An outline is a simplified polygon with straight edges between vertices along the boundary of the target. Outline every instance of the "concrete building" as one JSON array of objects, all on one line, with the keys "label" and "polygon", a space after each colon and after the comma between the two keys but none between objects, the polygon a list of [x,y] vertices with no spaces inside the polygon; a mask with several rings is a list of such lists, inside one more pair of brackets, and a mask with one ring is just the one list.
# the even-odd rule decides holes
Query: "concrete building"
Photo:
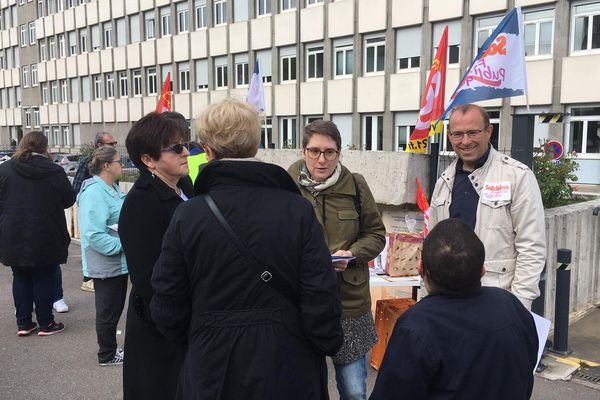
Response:
[{"label": "concrete building", "polygon": [[[344,147],[372,151],[402,151],[417,117],[430,63],[444,26],[449,25],[449,53],[446,96],[450,96],[482,43],[512,6],[522,6],[524,12],[530,111],[569,113],[564,124],[536,124],[535,137],[562,141],[566,150],[578,152],[580,182],[600,184],[600,1],[588,0],[229,0],[0,0],[0,145],[6,145],[32,128],[45,130],[55,150],[68,151],[90,141],[97,130],[112,131],[121,144],[132,122],[154,109],[164,76],[170,71],[173,78],[173,108],[191,120],[208,104],[228,96],[245,97],[255,60],[259,59],[265,84],[266,114],[263,141],[265,147],[272,143],[275,148],[299,148],[303,125],[316,118],[331,118],[341,129]],[[526,112],[524,97],[485,102],[496,127],[492,142],[500,149],[511,148],[511,114]],[[442,139],[442,151],[450,148]]]}]

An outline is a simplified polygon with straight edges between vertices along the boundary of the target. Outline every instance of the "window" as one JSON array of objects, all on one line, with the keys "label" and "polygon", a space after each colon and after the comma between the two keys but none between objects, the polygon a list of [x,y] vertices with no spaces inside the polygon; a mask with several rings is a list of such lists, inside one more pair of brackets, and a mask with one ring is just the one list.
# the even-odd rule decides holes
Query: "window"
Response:
[{"label": "window", "polygon": [[24,110],[25,120],[25,126],[26,128],[30,128],[31,126],[31,111],[30,109],[26,109]]},{"label": "window", "polygon": [[587,154],[600,154],[600,107],[587,107],[585,108],[572,108],[571,113],[568,138],[568,147],[571,151],[575,151],[581,156]]},{"label": "window", "polygon": [[282,11],[294,9],[296,8],[296,0],[281,0],[281,4],[280,7]]},{"label": "window", "polygon": [[194,11],[195,27],[196,29],[205,28],[208,26],[207,13],[207,9],[206,0],[195,0],[194,7]]},{"label": "window", "polygon": [[234,60],[235,64],[235,77],[236,87],[240,87],[248,85],[249,81],[249,77],[248,75],[249,71],[248,62],[248,54],[240,54],[235,56]]},{"label": "window", "polygon": [[94,100],[102,100],[102,83],[101,76],[98,74],[92,76],[93,84],[93,90]]},{"label": "window", "polygon": [[2,69],[6,68],[5,60],[5,56],[4,49],[0,49],[0,69]]},{"label": "window", "polygon": [[365,63],[364,70],[365,74],[375,73],[379,73],[384,71],[385,61],[385,37],[382,36],[380,37],[365,38]]},{"label": "window", "polygon": [[137,69],[132,71],[133,91],[133,95],[136,96],[142,96],[142,74],[140,69]]},{"label": "window", "polygon": [[92,51],[96,51],[100,50],[100,30],[99,25],[95,25],[91,27],[91,41]]},{"label": "window", "polygon": [[82,101],[87,102],[91,101],[90,90],[90,76],[86,76],[81,78],[82,79],[81,83],[82,93]]},{"label": "window", "polygon": [[64,3],[63,1],[65,0],[56,0],[57,4],[57,11],[59,12],[64,11]]},{"label": "window", "polygon": [[330,114],[330,119],[337,127],[341,137],[341,148],[354,149],[358,148],[353,142],[352,138],[353,122],[352,123],[353,118],[351,114]]},{"label": "window", "polygon": [[29,44],[31,45],[35,45],[36,41],[36,33],[35,22],[30,22],[28,26],[29,28]]},{"label": "window", "polygon": [[310,47],[307,47],[307,66],[306,79],[323,79],[323,46]]},{"label": "window", "polygon": [[27,46],[28,42],[27,31],[27,26],[28,25],[24,24],[20,26],[20,46],[23,47]]},{"label": "window", "polygon": [[144,13],[146,38],[147,40],[151,39],[155,39],[156,35],[156,26],[154,14],[154,11],[148,11]]},{"label": "window", "polygon": [[280,49],[280,60],[281,80],[282,82],[289,81],[296,81],[296,60],[295,47],[288,47]]},{"label": "window", "polygon": [[60,128],[57,126],[53,126],[52,129],[52,145],[55,147],[59,147],[60,145]]},{"label": "window", "polygon": [[67,0],[67,7],[70,8],[74,8],[76,5],[76,0]]},{"label": "window", "polygon": [[37,17],[40,18],[44,16],[43,9],[43,0],[37,0]]},{"label": "window", "polygon": [[33,111],[33,126],[36,127],[40,127],[40,111],[38,108],[34,108]]},{"label": "window", "polygon": [[152,67],[154,68],[147,68],[146,70],[147,84],[147,95],[156,95],[157,93],[157,73],[156,68]]},{"label": "window", "polygon": [[106,73],[105,76],[106,96],[107,99],[112,99],[115,97],[114,88],[114,74],[112,73]]},{"label": "window", "polygon": [[124,17],[119,19],[115,20],[116,30],[116,46],[122,46],[126,45],[126,30],[125,21]]},{"label": "window", "polygon": [[208,89],[208,63],[206,59],[201,60],[197,60],[195,63],[195,75],[196,89],[199,91]]},{"label": "window", "polygon": [[545,10],[528,12],[523,14],[524,22],[524,34],[525,52],[526,56],[548,55],[552,53],[553,34],[554,14],[554,9]]},{"label": "window", "polygon": [[334,77],[353,75],[353,50],[352,39],[349,39],[346,43],[342,43],[339,41],[334,42],[334,51],[335,55],[334,62]]},{"label": "window", "polygon": [[69,56],[71,56],[76,55],[77,49],[77,41],[76,32],[72,31],[68,33],[69,47]]},{"label": "window", "polygon": [[296,118],[288,117],[282,117],[280,120],[280,148],[287,149],[293,149],[297,148],[296,131]]},{"label": "window", "polygon": [[182,62],[178,64],[178,70],[179,92],[185,92],[190,91],[190,69],[189,62]]},{"label": "window", "polygon": [[59,58],[64,58],[66,57],[65,40],[65,35],[63,34],[59,34],[58,37],[58,44]]},{"label": "window", "polygon": [[215,59],[215,88],[217,89],[228,88],[228,75],[227,77],[228,72],[227,57],[220,57]]},{"label": "window", "polygon": [[445,26],[448,25],[448,64],[455,64],[459,63],[460,42],[461,30],[461,20],[456,20],[454,21],[449,21],[437,23],[434,24],[433,35],[433,46],[432,59],[434,57]]},{"label": "window", "polygon": [[87,28],[83,28],[79,30],[80,40],[80,51],[81,53],[85,53],[88,52],[87,33]]},{"label": "window", "polygon": [[320,4],[318,3],[323,3],[323,0],[307,0],[307,4],[309,5]]},{"label": "window", "polygon": [[[233,22],[247,21],[249,17],[249,2],[247,1],[233,0]],[[259,2],[264,0],[256,0],[256,4],[257,10],[256,17],[261,16],[258,14]]]},{"label": "window", "polygon": [[585,51],[600,48],[600,2],[596,2],[589,4],[572,5],[572,25],[573,29],[572,36],[572,51]]},{"label": "window", "polygon": [[17,46],[13,46],[12,49],[14,56],[13,55],[14,61],[14,68],[16,68],[20,67],[20,52]]},{"label": "window", "polygon": [[260,147],[265,148],[270,148],[270,145],[273,144],[272,131],[272,119],[270,118],[265,118],[263,121],[261,128],[261,142]]},{"label": "window", "polygon": [[48,84],[46,83],[42,83],[41,86],[42,100],[42,104],[47,104],[49,103],[48,94]]},{"label": "window", "polygon": [[68,89],[67,80],[65,79],[60,81],[61,89],[61,99],[63,103],[67,103],[68,101]]},{"label": "window", "polygon": [[76,103],[80,101],[79,92],[79,82],[78,78],[71,78],[70,80],[71,98],[71,102]]},{"label": "window", "polygon": [[165,6],[167,7],[162,7],[160,10],[161,26],[161,36],[166,36],[171,34],[170,22],[171,10],[169,6]]},{"label": "window", "polygon": [[45,38],[42,42],[42,39],[39,43],[40,59],[40,61],[47,61],[46,43]]},{"label": "window", "polygon": [[132,15],[129,17],[130,31],[130,43],[136,43],[141,41],[141,37],[140,20],[139,15]]},{"label": "window", "polygon": [[70,131],[68,126],[63,126],[62,129],[62,145],[66,147],[70,146]]},{"label": "window", "polygon": [[22,87],[26,88],[29,87],[29,66],[23,66],[22,69],[22,83],[21,81]]},{"label": "window", "polygon": [[408,28],[398,29],[396,33],[396,70],[397,72],[404,69],[420,68],[421,27],[412,27]]},{"label": "window", "polygon": [[492,16],[494,17],[478,18],[475,24],[476,52],[478,53],[484,43],[493,32],[503,17],[501,16]]},{"label": "window", "polygon": [[406,150],[406,147],[409,142],[410,135],[415,128],[415,124],[418,117],[418,113],[414,112],[399,112],[395,113],[394,146],[394,151],[402,151]]},{"label": "window", "polygon": [[260,67],[263,81],[263,83],[268,83],[272,82],[272,54],[270,49],[265,50],[256,51],[256,58],[259,62]]},{"label": "window", "polygon": [[185,2],[179,3],[176,5],[177,17],[177,33],[188,32],[188,10],[187,5],[188,7],[187,1]]},{"label": "window", "polygon": [[51,98],[51,102],[54,104],[58,103],[58,85],[56,81],[52,81],[50,85],[51,87],[51,92],[50,90]]},{"label": "window", "polygon": [[226,0],[214,0],[214,23],[215,25],[219,25],[227,23],[227,4]]},{"label": "window", "polygon": [[106,22],[108,23],[104,23],[103,27],[104,35],[104,48],[111,48],[113,47],[112,34],[112,23],[110,22]]},{"label": "window", "polygon": [[269,15],[271,14],[271,0],[257,0],[256,2],[257,10],[257,14],[258,16]]},{"label": "window", "polygon": [[383,115],[363,115],[362,134],[362,144],[363,150],[383,150]]},{"label": "window", "polygon": [[38,66],[37,64],[33,64],[30,66],[31,76],[31,86],[33,87],[38,86]]},{"label": "window", "polygon": [[127,71],[120,71],[119,73],[118,71],[119,87],[119,98],[123,98],[128,96],[128,76]]}]

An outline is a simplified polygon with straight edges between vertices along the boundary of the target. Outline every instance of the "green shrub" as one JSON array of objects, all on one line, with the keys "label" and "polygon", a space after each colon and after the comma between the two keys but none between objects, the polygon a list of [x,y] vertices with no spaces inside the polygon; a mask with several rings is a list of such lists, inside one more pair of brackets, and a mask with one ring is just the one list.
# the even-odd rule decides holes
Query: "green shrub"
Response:
[{"label": "green shrub", "polygon": [[540,141],[540,147],[535,149],[533,160],[533,170],[539,185],[542,197],[543,204],[545,208],[553,208],[571,203],[578,200],[573,198],[573,189],[569,182],[574,182],[578,179],[574,172],[579,170],[579,166],[575,161],[577,156],[575,152],[564,155],[558,160],[552,160],[551,154],[546,154],[544,150],[548,140]]}]

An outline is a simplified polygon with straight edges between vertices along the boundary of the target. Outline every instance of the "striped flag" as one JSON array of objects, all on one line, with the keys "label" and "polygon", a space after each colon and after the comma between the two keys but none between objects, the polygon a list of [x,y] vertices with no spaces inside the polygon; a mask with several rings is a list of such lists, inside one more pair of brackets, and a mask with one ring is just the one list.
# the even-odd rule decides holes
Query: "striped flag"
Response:
[{"label": "striped flag", "polygon": [[160,97],[155,110],[156,112],[161,113],[167,111],[172,111],[171,94],[172,91],[171,86],[171,81],[170,72],[168,72],[163,85],[162,88]]},{"label": "striped flag", "polygon": [[259,61],[260,60],[256,59],[254,70],[249,86],[246,102],[252,105],[260,112],[265,112],[265,103],[262,76],[259,65]]}]

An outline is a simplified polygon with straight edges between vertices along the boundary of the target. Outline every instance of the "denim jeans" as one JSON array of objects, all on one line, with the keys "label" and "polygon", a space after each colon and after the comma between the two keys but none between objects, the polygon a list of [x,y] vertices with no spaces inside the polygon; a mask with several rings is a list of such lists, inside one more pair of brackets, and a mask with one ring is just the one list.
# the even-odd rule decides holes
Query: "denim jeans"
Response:
[{"label": "denim jeans", "polygon": [[62,274],[61,269],[59,264],[56,269],[55,275],[54,278],[54,291],[53,302],[55,302],[64,298],[62,283]]},{"label": "denim jeans", "polygon": [[55,276],[55,266],[45,266],[43,267],[11,267],[13,274],[13,295],[16,311],[17,327],[28,327],[32,322],[32,315],[34,302],[37,321],[40,326],[47,326],[55,319],[52,312]]},{"label": "denim jeans", "polygon": [[357,360],[346,364],[334,364],[337,386],[340,397],[340,400],[366,400],[367,396],[366,381],[367,376],[366,365],[366,355]]}]

